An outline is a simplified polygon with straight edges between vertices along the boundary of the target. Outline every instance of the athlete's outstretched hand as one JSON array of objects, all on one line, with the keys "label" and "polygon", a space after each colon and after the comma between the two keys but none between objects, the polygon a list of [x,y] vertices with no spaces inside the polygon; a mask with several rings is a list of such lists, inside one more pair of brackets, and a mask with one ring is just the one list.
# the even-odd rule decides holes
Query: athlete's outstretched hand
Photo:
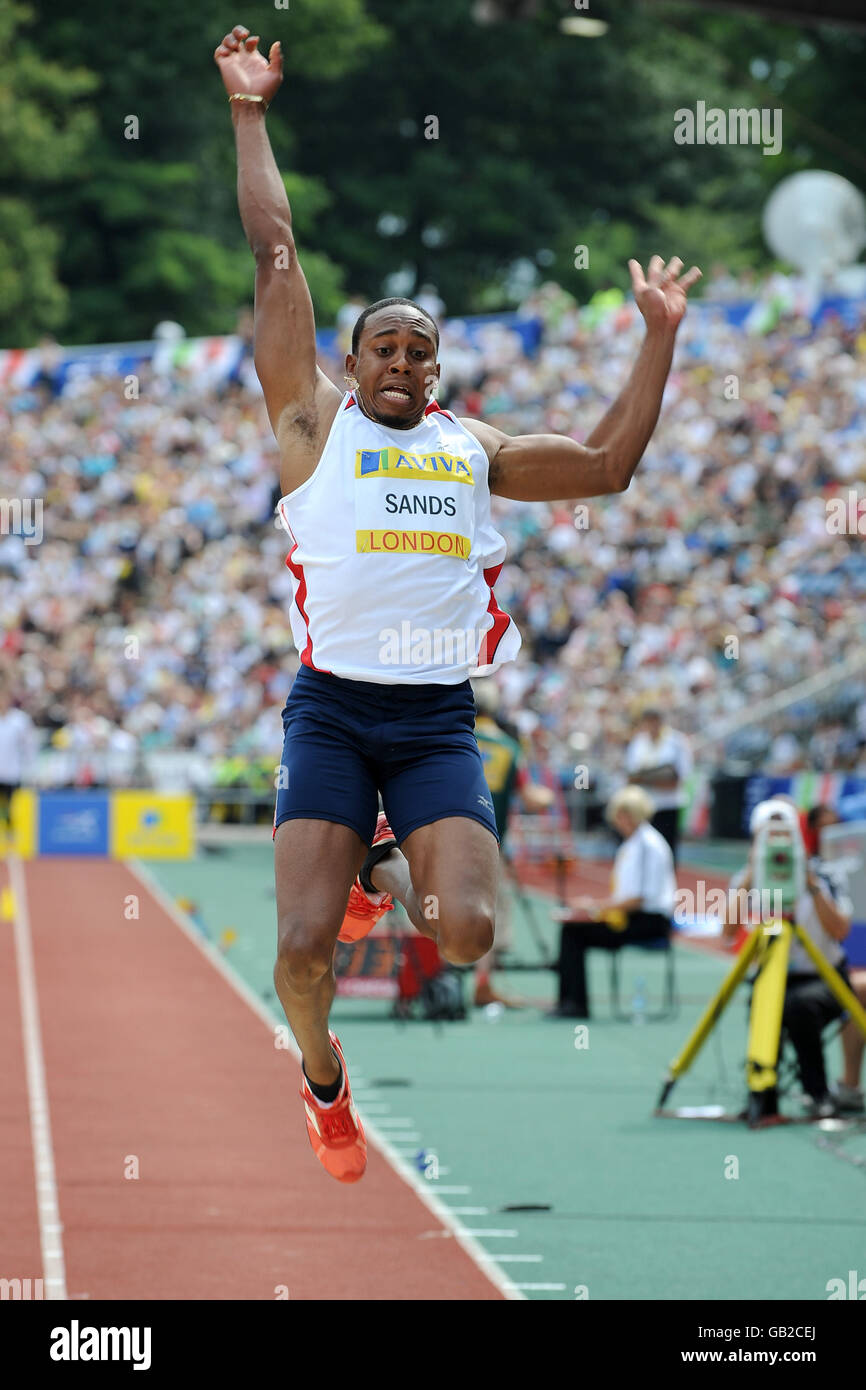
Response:
[{"label": "athlete's outstretched hand", "polygon": [[257,50],[259,36],[251,36],[245,26],[235,25],[231,33],[226,35],[215,50],[214,57],[219,68],[227,91],[231,94],[239,92],[262,96],[269,105],[282,81],[282,55],[279,40],[272,44],[268,61]]},{"label": "athlete's outstretched hand", "polygon": [[675,256],[666,267],[662,258],[657,255],[650,260],[646,278],[640,264],[635,259],[628,262],[635,299],[648,328],[662,328],[674,332],[685,314],[688,291],[702,275],[698,267],[692,267],[687,274],[679,278],[684,263]]}]

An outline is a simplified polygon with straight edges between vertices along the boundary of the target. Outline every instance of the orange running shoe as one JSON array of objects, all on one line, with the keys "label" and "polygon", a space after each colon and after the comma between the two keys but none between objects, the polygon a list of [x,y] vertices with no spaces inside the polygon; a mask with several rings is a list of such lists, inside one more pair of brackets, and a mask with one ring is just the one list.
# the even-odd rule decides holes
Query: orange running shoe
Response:
[{"label": "orange running shoe", "polygon": [[354,943],[366,936],[385,913],[394,909],[393,897],[388,893],[376,891],[369,878],[370,871],[397,843],[384,813],[379,813],[371,848],[357,877],[350,890],[347,907],[342,926],[338,934],[338,940],[345,943]]},{"label": "orange running shoe", "polygon": [[323,1107],[312,1091],[302,1068],[302,1083],[300,1093],[304,1101],[307,1131],[315,1154],[325,1169],[331,1176],[344,1183],[356,1182],[362,1177],[366,1167],[367,1149],[365,1134],[354,1105],[343,1053],[338,1038],[329,1030],[330,1041],[342,1068],[343,1081],[337,1100],[331,1105]]}]

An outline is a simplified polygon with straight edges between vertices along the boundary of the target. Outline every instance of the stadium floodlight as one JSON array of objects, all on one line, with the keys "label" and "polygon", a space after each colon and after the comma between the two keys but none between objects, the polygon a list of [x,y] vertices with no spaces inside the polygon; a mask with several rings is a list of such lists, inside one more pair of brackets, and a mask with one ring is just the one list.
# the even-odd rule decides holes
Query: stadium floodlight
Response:
[{"label": "stadium floodlight", "polygon": [[812,277],[835,276],[837,272],[854,265],[866,243],[866,198],[852,183],[837,174],[820,170],[810,170],[786,177],[776,187],[765,205],[762,221],[765,240],[775,255]]}]

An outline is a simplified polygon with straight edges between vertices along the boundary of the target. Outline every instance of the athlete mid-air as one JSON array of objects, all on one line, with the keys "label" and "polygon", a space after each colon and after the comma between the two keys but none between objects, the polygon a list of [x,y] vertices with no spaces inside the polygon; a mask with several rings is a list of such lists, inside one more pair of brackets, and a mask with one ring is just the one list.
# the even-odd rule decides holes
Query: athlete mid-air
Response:
[{"label": "athlete mid-air", "polygon": [[528,501],[586,498],[625,491],[655,427],[688,292],[701,272],[653,256],[646,277],[637,261],[629,261],[633,292],[647,332],[629,381],[584,445],[556,434],[512,437],[475,419],[458,419],[435,404],[439,331],[429,314],[407,299],[382,300],[363,311],[355,326],[343,395],[318,367],[312,302],[296,253],[289,205],[265,129],[265,111],[283,79],[279,43],[265,60],[247,29],[236,25],[214,52],[229,98],[236,139],[240,216],[256,263],[254,360],[281,458],[279,515],[290,539],[287,563],[293,578],[292,630],[302,661],[283,714],[285,739],[275,817],[275,862],[278,920],[276,989],[302,1055],[301,1087],[311,1144],[328,1173],[346,1183],[362,1177],[367,1145],[353,1102],[342,1051],[327,1022],[335,990],[333,963],[336,940],[359,940],[397,898],[418,930],[437,941],[442,957],[453,963],[474,963],[492,948],[498,868],[497,828],[474,733],[475,706],[468,677],[490,673],[517,654],[521,637],[493,597],[506,546],[491,521],[490,495]]}]

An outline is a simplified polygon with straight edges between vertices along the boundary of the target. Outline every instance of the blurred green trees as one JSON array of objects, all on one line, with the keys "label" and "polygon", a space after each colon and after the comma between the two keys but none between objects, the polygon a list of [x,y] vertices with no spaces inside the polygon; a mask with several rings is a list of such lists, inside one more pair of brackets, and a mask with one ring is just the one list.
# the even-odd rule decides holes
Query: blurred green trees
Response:
[{"label": "blurred green trees", "polygon": [[[176,318],[190,334],[232,331],[238,310],[252,301],[253,267],[237,214],[232,126],[212,50],[233,22],[261,34],[264,49],[280,37],[286,61],[286,78],[267,122],[292,201],[296,232],[320,324],[329,323],[349,293],[367,299],[435,283],[451,314],[508,306],[533,279],[555,279],[583,301],[607,284],[627,286],[626,258],[661,253],[739,268],[769,263],[760,232],[760,210],[775,181],[801,167],[828,167],[865,188],[863,67],[866,43],[857,33],[774,25],[739,14],[721,16],[681,4],[643,6],[635,0],[597,0],[592,11],[611,26],[603,39],[581,39],[561,33],[566,0],[545,0],[534,19],[491,25],[474,23],[472,0],[287,0],[245,0],[229,9],[197,0],[141,0],[123,7],[105,0],[30,0],[27,6],[0,0],[5,69],[0,85],[0,346],[27,346],[49,331],[66,343],[149,337],[157,321]],[[782,107],[784,151],[770,158],[753,146],[679,146],[673,141],[674,111],[702,100],[717,106]],[[588,266],[574,268],[577,245],[588,247]]]}]

